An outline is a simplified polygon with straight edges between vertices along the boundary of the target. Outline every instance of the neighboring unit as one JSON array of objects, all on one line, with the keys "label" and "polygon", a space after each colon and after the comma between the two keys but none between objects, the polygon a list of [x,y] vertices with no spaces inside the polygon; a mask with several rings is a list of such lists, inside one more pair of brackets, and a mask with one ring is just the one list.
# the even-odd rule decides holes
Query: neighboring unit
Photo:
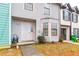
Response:
[{"label": "neighboring unit", "polygon": [[77,6],[75,6],[73,10],[75,11],[72,13],[72,23],[70,24],[72,24],[71,28],[72,30],[71,31],[72,35],[76,35],[78,39],[79,37],[79,11]]},{"label": "neighboring unit", "polygon": [[77,7],[72,8],[69,3],[65,3],[67,4],[61,6],[61,22],[60,20],[61,24],[61,39],[67,40],[70,41],[70,36],[72,35],[76,35],[79,39],[79,22],[78,15],[79,17],[78,13],[79,15],[79,11]]},{"label": "neighboring unit", "polygon": [[8,3],[0,3],[0,49],[3,48],[9,47],[8,48],[11,46],[11,21],[10,8],[10,4]]}]

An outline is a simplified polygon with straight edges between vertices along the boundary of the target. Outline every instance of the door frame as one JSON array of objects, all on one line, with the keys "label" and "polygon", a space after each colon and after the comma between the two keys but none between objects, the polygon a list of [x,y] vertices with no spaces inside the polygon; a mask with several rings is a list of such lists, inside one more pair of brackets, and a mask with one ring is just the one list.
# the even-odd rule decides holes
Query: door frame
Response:
[{"label": "door frame", "polygon": [[[61,28],[65,28],[66,30],[66,41],[70,41],[70,26],[61,26]],[[61,38],[61,33],[60,35],[60,40]]]},{"label": "door frame", "polygon": [[[65,28],[61,28],[61,38],[63,34],[64,37],[63,38],[65,41],[67,38],[67,34],[66,33],[67,33],[67,29]],[[64,30],[66,31],[65,33]],[[62,32],[63,32],[63,33],[62,34]],[[65,37],[64,35],[65,34]]]}]

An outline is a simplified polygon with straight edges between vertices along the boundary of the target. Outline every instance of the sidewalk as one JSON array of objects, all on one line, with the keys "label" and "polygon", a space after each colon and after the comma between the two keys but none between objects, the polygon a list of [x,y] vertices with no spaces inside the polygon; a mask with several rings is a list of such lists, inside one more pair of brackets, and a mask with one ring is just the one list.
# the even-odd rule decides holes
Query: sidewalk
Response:
[{"label": "sidewalk", "polygon": [[35,48],[31,45],[27,45],[23,46],[20,46],[21,50],[22,50],[23,56],[43,56],[43,54],[41,53]]}]

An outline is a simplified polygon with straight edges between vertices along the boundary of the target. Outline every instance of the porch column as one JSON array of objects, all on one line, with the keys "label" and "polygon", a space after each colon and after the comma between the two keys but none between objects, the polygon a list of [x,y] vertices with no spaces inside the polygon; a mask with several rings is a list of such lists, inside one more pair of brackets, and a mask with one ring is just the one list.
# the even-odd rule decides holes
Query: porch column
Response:
[{"label": "porch column", "polygon": [[70,31],[68,30],[70,30],[69,26],[66,30],[67,30],[66,35],[66,40],[69,41],[70,39]]},{"label": "porch column", "polygon": [[48,29],[48,30],[49,42],[51,42],[51,22],[49,18]]}]

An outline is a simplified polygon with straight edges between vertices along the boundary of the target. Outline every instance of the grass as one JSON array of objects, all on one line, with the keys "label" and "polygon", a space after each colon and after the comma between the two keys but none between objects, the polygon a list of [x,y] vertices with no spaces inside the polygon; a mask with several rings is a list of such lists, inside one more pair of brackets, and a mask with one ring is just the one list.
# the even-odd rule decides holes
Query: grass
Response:
[{"label": "grass", "polygon": [[16,49],[14,46],[13,48],[3,49],[0,50],[0,56],[21,56],[21,50],[20,49]]},{"label": "grass", "polygon": [[65,43],[52,43],[48,44],[50,43],[42,44],[37,44],[33,46],[36,48],[42,53],[47,56],[79,56],[79,46],[77,45],[72,44],[68,43],[67,43],[63,42]]}]

